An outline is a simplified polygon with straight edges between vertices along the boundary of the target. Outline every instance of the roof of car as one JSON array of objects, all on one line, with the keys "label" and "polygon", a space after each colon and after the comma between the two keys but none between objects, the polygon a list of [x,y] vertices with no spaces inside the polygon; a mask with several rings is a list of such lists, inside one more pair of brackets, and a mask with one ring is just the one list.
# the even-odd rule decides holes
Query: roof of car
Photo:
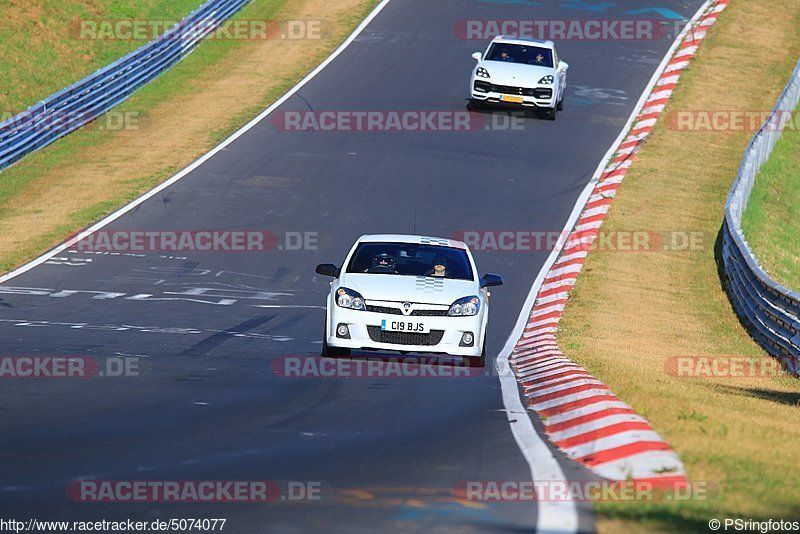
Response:
[{"label": "roof of car", "polygon": [[547,48],[555,48],[555,43],[551,40],[544,40],[526,39],[502,36],[496,36],[491,42],[499,42],[512,44],[529,45],[534,45]]},{"label": "roof of car", "polygon": [[386,242],[401,243],[424,244],[438,246],[444,246],[462,248],[467,248],[464,242],[447,238],[427,236],[399,234],[372,234],[370,235],[363,235],[357,240],[360,242]]}]

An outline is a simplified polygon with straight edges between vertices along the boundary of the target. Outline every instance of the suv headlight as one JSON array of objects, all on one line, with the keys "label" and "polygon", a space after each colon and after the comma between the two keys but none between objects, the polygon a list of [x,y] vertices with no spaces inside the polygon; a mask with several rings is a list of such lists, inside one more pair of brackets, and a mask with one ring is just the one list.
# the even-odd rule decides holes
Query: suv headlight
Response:
[{"label": "suv headlight", "polygon": [[350,289],[341,286],[336,292],[336,304],[341,307],[356,310],[366,310],[364,299],[359,293]]},{"label": "suv headlight", "polygon": [[538,84],[543,84],[548,85],[553,84],[554,80],[554,76],[552,75],[547,75],[543,77],[538,81]]},{"label": "suv headlight", "polygon": [[487,69],[483,67],[478,67],[476,73],[477,77],[488,78],[490,77],[490,75]]},{"label": "suv headlight", "polygon": [[473,316],[478,313],[480,306],[480,299],[476,296],[469,296],[457,300],[452,304],[448,312],[448,316]]}]

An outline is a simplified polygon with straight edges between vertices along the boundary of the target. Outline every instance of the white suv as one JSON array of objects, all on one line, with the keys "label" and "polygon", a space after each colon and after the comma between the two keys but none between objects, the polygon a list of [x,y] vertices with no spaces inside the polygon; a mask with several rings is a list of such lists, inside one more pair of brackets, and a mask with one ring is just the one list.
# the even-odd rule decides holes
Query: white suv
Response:
[{"label": "white suv", "polygon": [[500,36],[493,39],[483,54],[476,52],[472,56],[477,62],[470,81],[470,106],[474,107],[481,104],[495,104],[516,105],[544,110],[548,119],[555,120],[556,112],[563,109],[563,101],[569,64],[559,58],[554,42],[508,38]]}]

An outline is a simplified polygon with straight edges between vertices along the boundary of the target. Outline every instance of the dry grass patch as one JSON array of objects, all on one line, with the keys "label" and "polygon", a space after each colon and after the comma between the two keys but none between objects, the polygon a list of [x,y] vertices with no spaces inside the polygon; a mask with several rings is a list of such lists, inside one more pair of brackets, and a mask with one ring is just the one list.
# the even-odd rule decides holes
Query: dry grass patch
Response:
[{"label": "dry grass patch", "polygon": [[[618,395],[649,419],[659,433],[682,455],[691,479],[715,482],[722,488],[718,499],[667,504],[605,503],[597,505],[602,531],[707,531],[707,521],[713,517],[800,518],[800,466],[794,453],[800,445],[800,381],[784,376],[704,379],[676,377],[666,371],[667,359],[678,356],[734,355],[768,358],[741,327],[722,288],[717,269],[717,242],[724,204],[751,132],[677,132],[660,123],[634,164],[603,227],[603,231],[644,230],[659,232],[701,232],[701,247],[694,251],[622,253],[598,251],[591,253],[561,322],[560,342],[566,353],[606,382]],[[756,0],[740,0],[728,6],[683,77],[667,111],[690,110],[770,110],[786,82],[800,51],[800,4],[794,1],[760,2]],[[750,80],[760,80],[761,92],[741,95]]]}]

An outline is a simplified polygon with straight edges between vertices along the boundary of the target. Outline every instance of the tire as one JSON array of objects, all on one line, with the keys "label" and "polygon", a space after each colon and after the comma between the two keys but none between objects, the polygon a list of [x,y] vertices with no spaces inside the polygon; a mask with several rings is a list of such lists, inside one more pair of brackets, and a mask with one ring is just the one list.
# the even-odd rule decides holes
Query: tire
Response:
[{"label": "tire", "polygon": [[329,346],[327,342],[326,328],[324,327],[323,331],[322,346],[321,356],[326,357],[330,357],[334,358],[339,357],[346,357],[351,355],[351,349],[347,348],[333,347]]},{"label": "tire", "polygon": [[550,121],[555,121],[556,119],[557,112],[557,108],[549,108],[545,113],[545,118]]},{"label": "tire", "polygon": [[466,108],[469,111],[479,111],[481,108],[481,103],[473,99],[469,99]]},{"label": "tire", "polygon": [[560,99],[557,105],[557,110],[559,111],[563,111],[563,101],[564,99],[562,95],[561,101]]},{"label": "tire", "polygon": [[469,368],[486,368],[486,352],[485,339],[484,342],[481,355],[478,357],[464,357],[465,362],[467,363]]}]

